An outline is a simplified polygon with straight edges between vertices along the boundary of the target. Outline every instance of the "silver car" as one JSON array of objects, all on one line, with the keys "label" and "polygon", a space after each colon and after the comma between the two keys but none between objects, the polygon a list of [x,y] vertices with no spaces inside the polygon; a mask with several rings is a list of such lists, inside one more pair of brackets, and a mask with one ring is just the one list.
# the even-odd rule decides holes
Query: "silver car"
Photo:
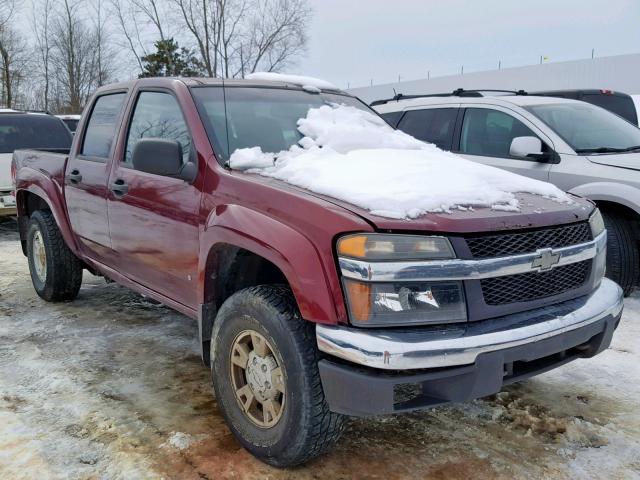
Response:
[{"label": "silver car", "polygon": [[393,126],[445,150],[451,150],[469,159],[555,184],[562,189],[590,199],[601,208],[609,235],[608,242],[607,275],[623,287],[625,294],[629,294],[638,282],[640,267],[638,244],[640,237],[640,129],[613,113],[588,103],[567,99],[527,95],[523,93],[482,95],[475,92],[460,91],[448,96],[424,96],[402,97],[375,102],[371,105]]}]

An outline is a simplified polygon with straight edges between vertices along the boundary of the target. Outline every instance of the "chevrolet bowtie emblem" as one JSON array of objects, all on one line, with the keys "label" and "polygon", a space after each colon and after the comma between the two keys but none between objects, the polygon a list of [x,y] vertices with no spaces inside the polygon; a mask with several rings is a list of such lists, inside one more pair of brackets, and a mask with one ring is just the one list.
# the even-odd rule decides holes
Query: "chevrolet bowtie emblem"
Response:
[{"label": "chevrolet bowtie emblem", "polygon": [[536,269],[539,271],[547,271],[552,269],[555,265],[559,263],[561,255],[560,253],[554,253],[553,249],[548,248],[546,249],[542,249],[537,252],[539,255],[533,260],[531,265],[532,269]]}]

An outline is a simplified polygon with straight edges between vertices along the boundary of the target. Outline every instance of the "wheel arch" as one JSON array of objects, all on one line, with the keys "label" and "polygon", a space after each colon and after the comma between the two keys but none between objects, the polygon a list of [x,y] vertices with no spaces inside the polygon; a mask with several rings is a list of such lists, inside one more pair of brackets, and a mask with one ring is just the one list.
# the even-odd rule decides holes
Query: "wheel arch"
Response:
[{"label": "wheel arch", "polygon": [[37,210],[47,210],[51,212],[53,216],[65,242],[74,253],[77,251],[75,241],[70,228],[67,217],[61,202],[52,201],[52,197],[47,191],[37,184],[32,184],[26,189],[21,189],[16,192],[16,200],[18,215],[18,220],[19,234],[23,253],[26,257],[26,236],[29,220],[33,212]]},{"label": "wheel arch", "polygon": [[261,284],[286,284],[291,289],[298,309],[305,320],[324,323],[337,323],[338,319],[333,293],[326,279],[326,272],[319,255],[313,244],[299,232],[266,215],[238,205],[229,205],[212,212],[207,223],[207,227],[201,236],[199,311],[198,320],[203,362],[208,363],[208,344],[217,310],[227,298],[240,289]]}]

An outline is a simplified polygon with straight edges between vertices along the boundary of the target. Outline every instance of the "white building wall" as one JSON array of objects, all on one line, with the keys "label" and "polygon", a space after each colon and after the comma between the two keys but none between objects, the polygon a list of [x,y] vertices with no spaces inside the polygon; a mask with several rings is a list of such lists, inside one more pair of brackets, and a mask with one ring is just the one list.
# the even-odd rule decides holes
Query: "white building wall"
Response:
[{"label": "white building wall", "polygon": [[457,88],[474,89],[499,89],[535,91],[535,90],[605,88],[632,94],[640,94],[640,54],[632,54],[573,61],[552,63],[487,71],[386,84],[360,88],[353,88],[348,91],[368,102],[378,99],[394,97],[394,87],[397,93],[410,94],[422,94],[451,92]]}]

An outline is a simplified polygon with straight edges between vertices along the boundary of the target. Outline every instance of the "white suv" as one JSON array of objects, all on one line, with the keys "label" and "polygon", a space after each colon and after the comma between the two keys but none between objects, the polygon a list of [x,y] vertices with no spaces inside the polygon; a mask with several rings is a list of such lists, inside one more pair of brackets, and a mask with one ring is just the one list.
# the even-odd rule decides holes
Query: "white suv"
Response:
[{"label": "white suv", "polygon": [[11,177],[11,164],[13,151],[17,149],[32,148],[32,149],[45,148],[68,152],[72,139],[71,134],[60,119],[45,113],[26,112],[9,109],[0,109],[0,218],[15,215],[16,211],[15,199],[12,194],[13,188]]},{"label": "white suv", "polygon": [[588,103],[568,99],[528,95],[522,91],[504,95],[498,92],[457,90],[451,95],[397,96],[389,100],[376,101],[371,104],[391,125],[418,138],[476,161],[555,184],[562,189],[593,200],[603,212],[609,235],[607,267],[608,276],[621,285],[628,295],[638,282],[640,267],[638,244],[640,237],[640,129],[613,113]]}]

